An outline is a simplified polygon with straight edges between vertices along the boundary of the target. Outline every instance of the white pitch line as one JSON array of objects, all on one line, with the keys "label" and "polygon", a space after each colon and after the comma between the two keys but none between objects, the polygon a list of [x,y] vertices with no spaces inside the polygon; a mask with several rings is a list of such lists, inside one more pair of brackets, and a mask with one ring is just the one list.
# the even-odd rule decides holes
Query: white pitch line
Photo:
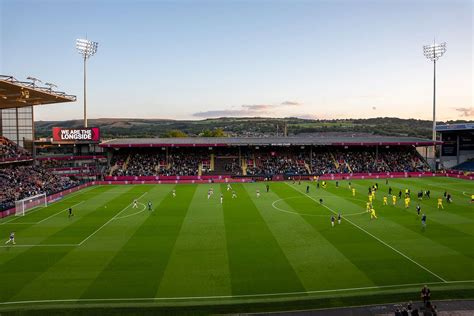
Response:
[{"label": "white pitch line", "polygon": [[[133,203],[130,203],[119,212],[100,227],[87,237],[78,244],[79,247],[103,228],[115,219]],[[141,199],[142,197],[148,193],[149,192],[146,192],[136,199],[137,200]]]},{"label": "white pitch line", "polygon": [[[294,197],[290,197],[276,200],[272,203],[272,207],[278,211],[290,214],[305,216],[316,217],[327,217],[327,215],[319,214],[315,214],[301,213],[289,211],[276,206],[277,203],[283,201],[290,199],[298,198],[302,198],[298,196],[292,196]],[[357,213],[344,214],[343,217],[361,215],[361,214],[365,214],[368,212],[365,211]],[[333,197],[331,196],[319,196],[322,197]],[[352,199],[355,200],[360,200],[358,199]]]},{"label": "white pitch line", "polygon": [[[369,232],[363,228],[351,221],[347,218],[345,218],[345,220],[360,230],[364,232],[370,236],[391,249],[418,266],[428,272],[442,281],[446,283],[449,283],[446,280],[430,270],[414,260],[395,248]],[[316,202],[319,203],[318,201],[309,195],[298,190],[285,182],[285,184],[286,184],[298,192],[304,194],[311,199]],[[327,206],[323,204],[322,205],[333,213],[337,214],[339,214]]]},{"label": "white pitch line", "polygon": [[253,294],[231,295],[203,296],[169,297],[130,298],[119,298],[89,299],[74,299],[40,300],[11,301],[9,302],[0,302],[0,306],[2,305],[6,306],[10,305],[44,303],[68,303],[91,302],[119,302],[154,301],[198,300],[215,299],[255,298],[264,297],[280,296],[299,295],[318,294],[340,292],[359,291],[364,290],[385,289],[403,287],[409,287],[427,285],[441,285],[463,283],[474,283],[474,280],[463,280],[459,281],[437,282],[414,283],[410,284],[399,284],[375,286],[361,287],[337,289],[307,291],[293,292],[271,293]]},{"label": "white pitch line", "polygon": [[[46,208],[53,203],[62,202],[66,200],[76,196],[87,192],[94,188],[98,187],[94,185],[91,186],[87,187],[78,191],[70,193],[65,197],[50,203],[46,207]],[[3,225],[13,221],[19,218],[23,218],[28,215],[33,213],[44,208],[39,207],[34,207],[39,209],[27,212],[24,216],[12,216],[15,217],[10,220],[4,222],[0,222],[0,225]]]},{"label": "white pitch line", "polygon": [[6,222],[2,224],[7,225],[33,225],[38,223],[36,222],[26,222],[16,223]]},{"label": "white pitch line", "polygon": [[116,217],[115,220],[127,218],[138,214],[144,212],[146,209],[146,205],[142,203],[136,203],[142,205],[143,207],[144,208],[140,211],[130,214],[124,216]]},{"label": "white pitch line", "polygon": [[4,245],[0,246],[0,248],[9,248],[26,247],[67,247],[78,246],[78,244],[32,244],[28,245],[22,244],[14,244],[10,245]]},{"label": "white pitch line", "polygon": [[[448,191],[446,188],[447,187],[442,187],[437,185],[429,184],[427,185],[433,187],[434,187],[445,190],[446,191]],[[452,191],[463,193],[464,193],[464,191],[457,189],[449,188],[449,191]],[[448,183],[447,185],[449,185]]]},{"label": "white pitch line", "polygon": [[[20,218],[23,218],[27,215],[22,216],[18,216],[14,215],[12,216],[13,218],[11,219],[0,223],[0,225],[4,225],[9,223]],[[35,212],[33,211],[26,214],[32,214],[30,213]]]},{"label": "white pitch line", "polygon": [[65,209],[58,212],[54,214],[53,214],[46,218],[36,223],[37,224],[39,224],[59,214],[63,212],[68,210],[68,209],[79,205],[85,202],[86,201],[82,201],[78,203],[66,208]]}]

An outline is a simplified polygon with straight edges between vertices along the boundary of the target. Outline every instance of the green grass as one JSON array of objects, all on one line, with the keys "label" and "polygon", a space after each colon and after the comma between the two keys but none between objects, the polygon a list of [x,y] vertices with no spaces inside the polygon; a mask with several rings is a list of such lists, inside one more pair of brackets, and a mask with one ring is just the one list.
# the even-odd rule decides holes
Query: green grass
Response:
[{"label": "green grass", "polygon": [[[338,188],[330,181],[327,189],[318,189],[310,181],[297,184],[280,182],[270,183],[270,193],[265,193],[265,183],[231,184],[239,197],[232,199],[224,184],[192,185],[163,185],[95,186],[78,192],[44,208],[36,209],[22,217],[10,217],[0,221],[0,237],[6,240],[10,231],[15,230],[17,244],[13,246],[0,245],[0,312],[36,309],[39,314],[53,311],[85,311],[105,307],[125,313],[130,307],[143,313],[161,311],[174,312],[225,312],[300,309],[376,303],[418,299],[419,290],[423,284],[430,284],[434,299],[474,297],[474,205],[470,205],[470,194],[474,192],[474,182],[449,178],[424,178],[420,179],[391,179],[388,184],[396,191],[410,187],[412,194],[412,206],[405,210],[400,200],[396,206],[382,206],[382,196],[389,191],[384,179],[377,180],[380,187],[374,206],[379,218],[371,221],[365,210],[367,187],[376,180],[351,181],[357,192],[354,198],[346,181],[340,181]],[[441,210],[436,209],[436,200],[445,190],[452,194],[454,202]],[[414,209],[418,201],[428,218],[427,226],[424,230]],[[417,201],[415,193],[422,189],[430,189],[432,198]],[[330,216],[340,212],[343,216],[342,224],[331,227]],[[75,217],[69,220],[65,209],[72,205]],[[134,199],[139,199],[139,209],[133,209],[130,205]],[[145,203],[153,201],[153,211],[145,210]],[[207,190],[214,187],[214,196],[208,201]],[[219,196],[222,192],[225,202],[220,205]],[[261,197],[256,197],[256,188],[262,192]],[[170,194],[174,188],[177,194],[176,199]],[[306,194],[306,185],[310,185],[310,193]]]}]

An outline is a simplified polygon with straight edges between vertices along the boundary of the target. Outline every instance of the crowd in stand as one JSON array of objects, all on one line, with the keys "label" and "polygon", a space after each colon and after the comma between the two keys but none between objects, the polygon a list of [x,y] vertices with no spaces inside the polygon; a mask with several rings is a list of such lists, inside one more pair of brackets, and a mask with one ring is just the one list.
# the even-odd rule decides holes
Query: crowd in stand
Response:
[{"label": "crowd in stand", "polygon": [[18,146],[13,142],[6,138],[2,136],[0,136],[0,161],[5,160],[12,160],[22,158],[30,158],[31,156],[29,152]]},{"label": "crowd in stand", "polygon": [[11,165],[0,169],[0,210],[3,210],[11,208],[15,206],[15,201],[18,200],[39,194],[45,193],[48,195],[53,194],[78,185],[78,182],[72,180],[67,177],[61,177],[50,172],[38,166],[17,166]]},{"label": "crowd in stand", "polygon": [[158,152],[135,152],[133,153],[117,155],[111,162],[112,174],[114,176],[153,176],[157,175],[174,176],[180,176],[187,175],[194,176],[198,175],[199,169],[199,165],[206,157],[199,155],[177,154],[179,153],[169,155],[167,162],[165,154]]},{"label": "crowd in stand", "polygon": [[226,174],[239,175],[243,174],[242,173],[242,169],[240,165],[239,164],[238,159],[232,159],[232,161],[225,164],[224,168]]},{"label": "crowd in stand", "polygon": [[78,185],[78,182],[72,180],[67,177],[61,177],[50,172],[41,166],[25,165],[20,165],[14,162],[15,158],[20,158],[31,157],[30,153],[4,137],[0,135],[0,161],[9,160],[3,163],[0,169],[0,210],[8,209],[15,206],[15,201],[39,194],[46,193],[47,195],[56,193],[72,187]]},{"label": "crowd in stand", "polygon": [[262,175],[281,174],[304,175],[309,174],[308,170],[305,168],[305,164],[304,159],[300,156],[277,155],[273,155],[268,157],[258,157],[256,160],[254,165],[247,168],[247,175]]},{"label": "crowd in stand", "polygon": [[[289,175],[318,175],[344,173],[408,172],[429,170],[428,166],[415,150],[408,149],[384,150],[377,151],[365,149],[344,149],[322,150],[310,152],[306,151],[274,151],[248,152],[243,155],[247,162],[246,175],[255,176],[282,174]],[[136,152],[115,155],[111,164],[112,175],[119,176],[149,176],[158,175],[179,176],[186,175],[193,176],[198,175],[200,166],[203,174],[211,171],[209,167],[210,153],[199,153],[191,154],[177,150],[166,158],[166,154],[160,151]],[[242,175],[242,168],[237,158],[229,159],[222,167],[222,173],[237,175]]]}]

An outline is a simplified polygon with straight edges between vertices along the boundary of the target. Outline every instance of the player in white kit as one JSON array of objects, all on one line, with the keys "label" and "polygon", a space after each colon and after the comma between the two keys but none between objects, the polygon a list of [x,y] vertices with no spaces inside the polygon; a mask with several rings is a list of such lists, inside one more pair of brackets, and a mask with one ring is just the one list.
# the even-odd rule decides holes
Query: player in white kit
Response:
[{"label": "player in white kit", "polygon": [[4,243],[7,244],[11,242],[12,244],[16,244],[15,239],[15,232],[11,232],[9,236],[9,239]]}]

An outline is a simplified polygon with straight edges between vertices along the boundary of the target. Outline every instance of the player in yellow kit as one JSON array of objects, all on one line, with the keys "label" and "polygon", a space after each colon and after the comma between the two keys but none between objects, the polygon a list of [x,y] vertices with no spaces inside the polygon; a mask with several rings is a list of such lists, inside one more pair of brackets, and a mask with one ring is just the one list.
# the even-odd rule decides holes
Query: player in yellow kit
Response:
[{"label": "player in yellow kit", "polygon": [[387,196],[384,196],[383,199],[383,205],[388,205],[388,200]]},{"label": "player in yellow kit", "polygon": [[370,212],[371,208],[371,203],[369,202],[366,203],[366,208],[367,212]]},{"label": "player in yellow kit", "polygon": [[410,204],[410,198],[408,197],[406,197],[404,201],[405,203],[405,208],[409,208]]},{"label": "player in yellow kit", "polygon": [[373,190],[371,194],[373,200],[375,200],[375,196],[376,198],[375,194],[375,190]]},{"label": "player in yellow kit", "polygon": [[443,200],[442,198],[438,198],[437,201],[437,208],[439,209],[441,209],[439,208],[444,209],[443,204]]},{"label": "player in yellow kit", "polygon": [[368,197],[370,203],[372,203],[373,199],[373,197],[374,196],[370,195]]},{"label": "player in yellow kit", "polygon": [[392,195],[392,202],[393,206],[395,206],[397,201],[397,196],[396,195]]},{"label": "player in yellow kit", "polygon": [[352,188],[352,196],[355,197],[356,191],[356,189],[354,188]]},{"label": "player in yellow kit", "polygon": [[471,203],[474,203],[474,194],[472,194],[471,197]]},{"label": "player in yellow kit", "polygon": [[376,212],[375,214],[375,209],[373,208],[371,208],[370,213],[370,218],[371,220],[375,218],[376,219],[377,219]]}]

